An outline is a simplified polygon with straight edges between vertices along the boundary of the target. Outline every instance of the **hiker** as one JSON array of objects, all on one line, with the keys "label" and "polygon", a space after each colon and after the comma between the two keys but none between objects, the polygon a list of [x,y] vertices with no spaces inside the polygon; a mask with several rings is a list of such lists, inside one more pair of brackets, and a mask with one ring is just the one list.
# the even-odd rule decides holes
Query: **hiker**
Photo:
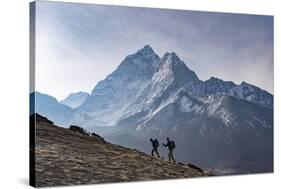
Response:
[{"label": "hiker", "polygon": [[176,146],[175,147],[175,142],[170,140],[167,136],[167,144],[164,144],[163,142],[163,146],[168,147],[169,152],[168,155],[169,161],[171,161],[171,160],[175,163],[176,162],[174,158],[173,152]]},{"label": "hiker", "polygon": [[150,141],[152,144],[153,150],[152,148],[151,155],[154,156],[154,151],[157,155],[159,159],[160,157],[160,156],[158,152],[159,143],[157,139],[155,137],[154,141],[151,137],[150,140]]}]

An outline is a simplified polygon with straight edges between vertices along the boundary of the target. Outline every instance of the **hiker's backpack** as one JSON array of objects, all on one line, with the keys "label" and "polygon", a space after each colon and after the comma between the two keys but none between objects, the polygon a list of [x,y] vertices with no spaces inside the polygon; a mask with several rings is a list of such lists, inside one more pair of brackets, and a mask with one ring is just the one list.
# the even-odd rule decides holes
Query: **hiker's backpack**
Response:
[{"label": "hiker's backpack", "polygon": [[174,141],[170,141],[170,143],[169,148],[174,149],[176,146]]},{"label": "hiker's backpack", "polygon": [[155,148],[159,147],[159,143],[157,139],[155,139],[154,143],[154,147],[157,147]]}]

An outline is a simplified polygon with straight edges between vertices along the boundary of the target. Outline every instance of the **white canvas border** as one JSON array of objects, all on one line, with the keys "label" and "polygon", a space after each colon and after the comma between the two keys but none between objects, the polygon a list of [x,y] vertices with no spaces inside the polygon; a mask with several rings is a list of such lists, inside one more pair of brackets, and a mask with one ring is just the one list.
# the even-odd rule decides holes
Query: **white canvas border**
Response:
[{"label": "white canvas border", "polygon": [[[1,2],[1,7],[0,13],[1,33],[0,37],[1,45],[1,67],[0,71],[1,91],[1,125],[2,131],[0,136],[1,152],[0,184],[1,188],[29,188],[28,183],[28,119],[29,67],[29,38],[29,9],[29,0],[6,0]],[[202,178],[166,181],[144,182],[115,184],[76,186],[72,188],[119,188],[125,189],[133,188],[137,189],[144,188],[212,188],[227,188],[231,189],[244,188],[264,188],[268,187],[272,188],[280,183],[280,174],[281,170],[280,161],[281,157],[280,152],[280,105],[280,89],[279,84],[281,75],[279,74],[281,58],[280,57],[280,39],[281,31],[280,27],[281,23],[280,6],[277,0],[270,0],[266,1],[258,0],[247,1],[243,0],[146,0],[70,0],[72,1],[65,0],[66,2],[92,3],[136,6],[147,7],[170,8],[180,9],[209,11],[274,15],[274,25],[275,41],[274,48],[275,55],[274,59],[275,79],[274,97],[275,104],[274,108],[275,116],[274,130],[275,136],[275,169],[274,174],[265,174],[241,176],[227,176],[211,178]]]}]

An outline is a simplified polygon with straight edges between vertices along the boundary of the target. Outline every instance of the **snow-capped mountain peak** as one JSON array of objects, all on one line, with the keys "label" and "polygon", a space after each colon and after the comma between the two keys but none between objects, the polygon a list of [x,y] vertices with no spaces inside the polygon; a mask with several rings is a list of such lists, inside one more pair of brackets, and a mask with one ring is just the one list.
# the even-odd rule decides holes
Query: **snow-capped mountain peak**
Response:
[{"label": "snow-capped mountain peak", "polygon": [[154,69],[159,66],[160,58],[149,45],[145,45],[142,49],[139,49],[136,53],[126,56],[127,57],[123,60],[118,68],[118,69],[129,65],[127,64],[132,64],[136,66],[146,66],[151,67]]},{"label": "snow-capped mountain peak", "polygon": [[255,86],[245,82],[241,82],[241,84],[240,85],[236,85],[229,90],[228,95],[232,96],[236,98],[246,100],[253,103],[258,104],[264,107],[272,109],[273,107],[273,95],[272,95],[266,91],[259,88]]},{"label": "snow-capped mountain peak", "polygon": [[205,85],[204,90],[204,94],[206,95],[218,93],[224,94],[228,93],[228,92],[232,87],[237,86],[231,81],[224,81],[220,79],[215,77],[211,77],[211,78],[205,81],[204,84]]},{"label": "snow-capped mountain peak", "polygon": [[180,60],[180,59],[175,52],[167,53],[169,52],[165,53],[162,59],[164,61],[162,62],[166,64],[163,65],[176,66],[185,64]]},{"label": "snow-capped mountain peak", "polygon": [[117,69],[110,74],[103,80],[99,82],[93,90],[90,97],[79,109],[75,119],[79,122],[87,122],[88,125],[116,125],[119,119],[119,118],[123,116],[124,112],[130,104],[132,104],[141,93],[142,90],[147,86],[156,70],[159,66],[160,60],[159,56],[156,54],[150,46],[146,45],[135,53],[127,56],[125,58],[117,68]]},{"label": "snow-capped mountain peak", "polygon": [[[65,102],[65,100],[59,103],[75,108],[74,121],[78,123],[82,123],[87,126],[115,126],[128,117],[133,116],[139,113],[143,116],[138,116],[138,120],[143,119],[149,115],[154,115],[154,113],[179,99],[176,95],[177,91],[184,90],[188,98],[183,97],[181,101],[182,107],[180,110],[187,112],[193,108],[202,110],[197,107],[204,107],[199,102],[205,103],[204,99],[211,95],[222,95],[231,96],[235,98],[244,100],[272,109],[273,99],[272,95],[250,84],[243,82],[238,86],[231,81],[226,81],[213,77],[208,80],[204,81],[199,80],[195,72],[189,69],[186,63],[179,58],[175,52],[171,52],[165,53],[161,59],[148,44],[132,54],[127,56],[114,71],[96,85],[91,94],[80,106],[76,104],[72,106]],[[198,100],[193,106],[188,99],[192,99]],[[72,93],[67,100],[74,98]],[[218,101],[217,97],[215,100]]]},{"label": "snow-capped mountain peak", "polygon": [[156,55],[156,54],[152,48],[153,47],[148,46],[150,45],[145,45],[143,48],[138,50],[136,54],[141,55],[144,57],[148,58],[148,57]]},{"label": "snow-capped mountain peak", "polygon": [[60,101],[60,105],[61,104],[68,106],[72,108],[76,108],[80,106],[82,104],[89,98],[90,94],[86,93],[87,92],[83,92],[79,91],[81,92],[72,93],[65,98],[64,100]]},{"label": "snow-capped mountain peak", "polygon": [[172,53],[165,53],[165,54],[162,59],[159,67],[160,71],[162,69],[170,69],[173,74],[176,81],[180,83],[188,83],[192,81],[197,81],[199,80],[196,74],[186,66],[186,64],[179,58],[175,52],[170,52]]}]

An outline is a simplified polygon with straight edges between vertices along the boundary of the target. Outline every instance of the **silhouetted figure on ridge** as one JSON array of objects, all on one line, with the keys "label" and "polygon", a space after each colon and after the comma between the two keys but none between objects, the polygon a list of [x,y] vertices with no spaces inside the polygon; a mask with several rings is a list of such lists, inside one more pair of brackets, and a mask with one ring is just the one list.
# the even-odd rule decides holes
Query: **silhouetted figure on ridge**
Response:
[{"label": "silhouetted figure on ridge", "polygon": [[175,163],[176,162],[174,158],[173,152],[176,146],[174,141],[171,141],[167,136],[167,142],[165,145],[163,142],[163,146],[168,147],[169,152],[168,155],[169,161],[171,161],[171,160]]},{"label": "silhouetted figure on ridge", "polygon": [[160,157],[160,156],[158,152],[159,143],[157,139],[155,137],[154,141],[151,137],[150,141],[152,145],[153,148],[151,152],[151,155],[154,156],[154,151],[157,155],[159,159]]}]

